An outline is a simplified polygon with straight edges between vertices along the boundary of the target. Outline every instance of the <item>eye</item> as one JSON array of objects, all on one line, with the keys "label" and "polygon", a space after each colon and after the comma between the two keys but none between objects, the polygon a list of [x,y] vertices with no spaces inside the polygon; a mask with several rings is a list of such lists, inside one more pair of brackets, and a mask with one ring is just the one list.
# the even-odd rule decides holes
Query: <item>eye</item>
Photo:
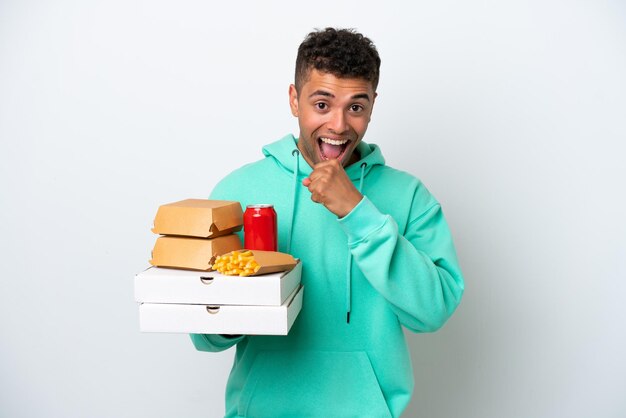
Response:
[{"label": "eye", "polygon": [[360,112],[364,110],[364,107],[362,105],[358,104],[354,104],[350,106],[350,110],[354,112]]},{"label": "eye", "polygon": [[326,110],[328,107],[329,106],[325,103],[323,102],[319,102],[315,104],[315,107],[319,110]]}]

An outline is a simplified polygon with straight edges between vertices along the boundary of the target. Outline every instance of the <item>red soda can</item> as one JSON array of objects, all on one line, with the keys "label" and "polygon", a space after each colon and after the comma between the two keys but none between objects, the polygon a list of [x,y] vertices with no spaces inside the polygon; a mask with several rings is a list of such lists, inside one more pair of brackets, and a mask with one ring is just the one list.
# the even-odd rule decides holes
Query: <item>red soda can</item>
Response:
[{"label": "red soda can", "polygon": [[247,205],[244,215],[244,248],[252,250],[277,251],[277,215],[272,204],[255,204],[253,205]]}]

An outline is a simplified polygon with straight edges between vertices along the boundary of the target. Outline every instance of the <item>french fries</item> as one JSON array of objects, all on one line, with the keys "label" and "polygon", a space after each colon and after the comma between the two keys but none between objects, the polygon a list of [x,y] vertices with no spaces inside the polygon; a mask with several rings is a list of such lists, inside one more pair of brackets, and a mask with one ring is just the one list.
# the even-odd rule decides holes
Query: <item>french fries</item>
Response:
[{"label": "french fries", "polygon": [[252,251],[248,250],[235,250],[220,256],[217,256],[212,268],[222,274],[234,276],[249,276],[259,271],[261,267],[255,260]]}]

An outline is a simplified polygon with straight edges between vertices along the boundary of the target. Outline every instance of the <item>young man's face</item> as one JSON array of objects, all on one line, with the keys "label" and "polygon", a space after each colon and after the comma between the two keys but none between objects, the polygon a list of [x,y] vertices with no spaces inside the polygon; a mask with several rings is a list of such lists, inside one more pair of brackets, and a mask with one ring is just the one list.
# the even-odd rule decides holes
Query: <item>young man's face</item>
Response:
[{"label": "young man's face", "polygon": [[370,119],[376,95],[370,82],[364,79],[356,78],[339,78],[331,74],[310,69],[308,80],[301,87],[300,95],[296,91],[295,86],[291,85],[289,90],[291,111],[294,116],[298,117],[300,132],[298,147],[304,158],[311,167],[320,162],[332,159],[339,159],[344,167],[358,161],[358,156],[353,153],[366,132]]}]

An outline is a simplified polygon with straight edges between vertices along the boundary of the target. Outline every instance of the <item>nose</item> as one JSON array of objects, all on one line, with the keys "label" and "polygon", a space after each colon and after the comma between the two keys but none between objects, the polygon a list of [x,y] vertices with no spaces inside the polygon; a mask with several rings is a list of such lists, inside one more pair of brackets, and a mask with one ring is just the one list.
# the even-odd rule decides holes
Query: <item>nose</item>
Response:
[{"label": "nose", "polygon": [[334,133],[338,134],[342,134],[348,130],[347,119],[345,113],[341,110],[338,109],[334,112],[330,112],[330,117],[327,123],[328,129]]}]

